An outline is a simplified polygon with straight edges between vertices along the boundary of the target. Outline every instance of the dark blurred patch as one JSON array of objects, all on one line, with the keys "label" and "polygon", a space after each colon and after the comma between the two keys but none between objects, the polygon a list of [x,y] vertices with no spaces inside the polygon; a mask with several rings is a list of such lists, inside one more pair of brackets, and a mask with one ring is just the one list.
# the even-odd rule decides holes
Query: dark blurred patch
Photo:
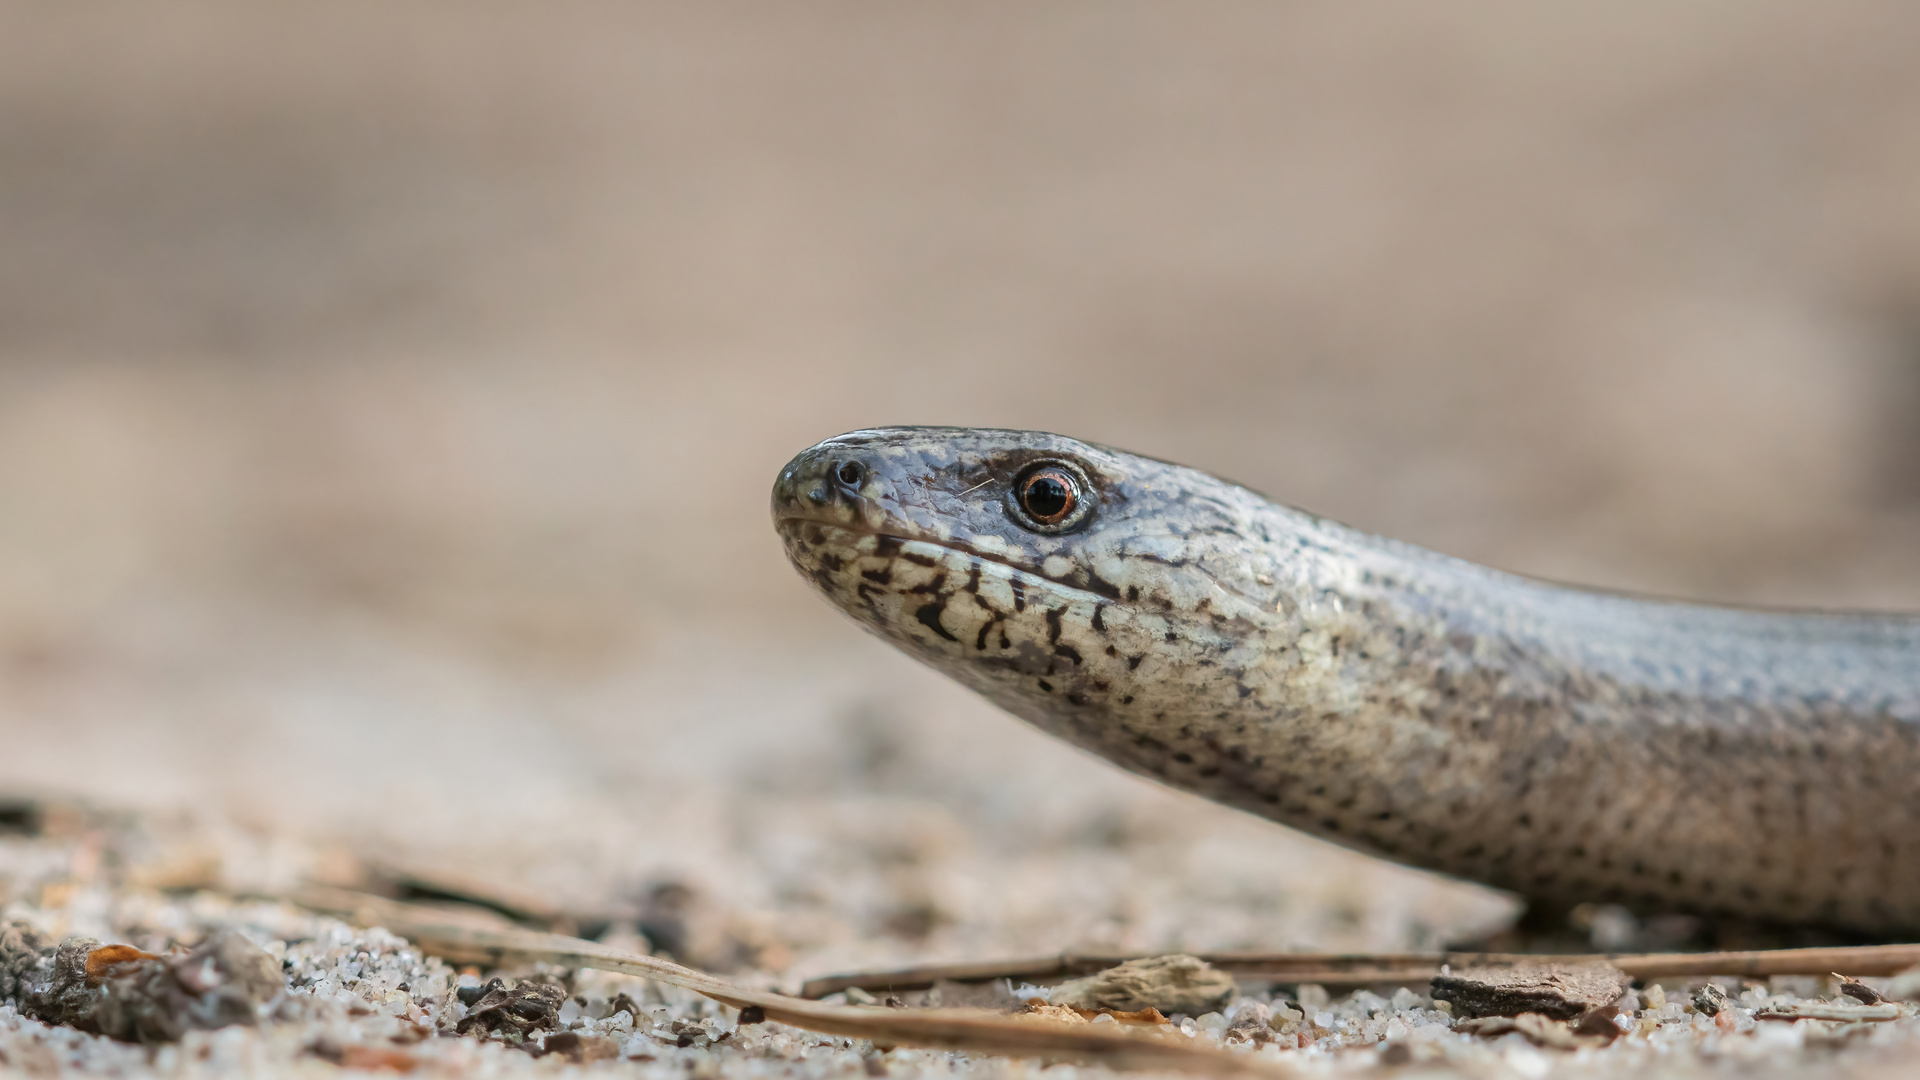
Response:
[{"label": "dark blurred patch", "polygon": [[883,928],[888,935],[913,942],[925,941],[938,928],[955,920],[945,913],[935,901],[924,897],[906,902],[887,913],[883,920]]},{"label": "dark blurred patch", "polygon": [[570,911],[539,890],[488,878],[449,867],[390,859],[372,865],[367,879],[359,886],[373,892],[408,902],[444,902],[471,905],[498,913],[517,922],[565,934],[596,936],[605,930],[612,917],[606,913]]},{"label": "dark blurred patch", "polygon": [[0,835],[28,836],[70,841],[90,831],[131,828],[132,816],[124,811],[112,811],[73,799],[41,797],[0,793]]},{"label": "dark blurred patch", "polygon": [[725,972],[745,969],[780,970],[792,962],[791,951],[775,927],[746,916],[705,891],[681,881],[667,880],[654,883],[643,897],[637,927],[650,944],[650,952],[702,970]]},{"label": "dark blurred patch", "polygon": [[679,882],[668,881],[654,885],[647,894],[639,921],[639,929],[651,945],[653,954],[669,956],[679,961],[689,956],[691,921],[695,918],[699,897],[691,887]]},{"label": "dark blurred patch", "polygon": [[1165,822],[1131,807],[1103,807],[1063,834],[1062,839],[1070,846],[1119,849],[1141,847],[1170,840],[1172,836]]},{"label": "dark blurred patch", "polygon": [[1128,847],[1137,839],[1133,821],[1118,808],[1106,808],[1093,816],[1073,835],[1072,840],[1085,846],[1118,849]]},{"label": "dark blurred patch", "polygon": [[1534,904],[1525,909],[1516,922],[1479,939],[1449,942],[1447,948],[1460,951],[1555,954],[1737,951],[1887,944],[1886,939],[1838,932],[1825,928],[1766,923],[1723,916],[1706,917],[1670,912],[1640,912],[1615,904],[1587,903],[1569,906]]},{"label": "dark blurred patch", "polygon": [[918,774],[910,766],[909,749],[898,721],[887,709],[876,703],[863,701],[850,712],[843,723],[842,742],[851,757],[852,773],[859,778],[863,786],[875,789],[887,789],[902,781],[910,782]]},{"label": "dark blurred patch", "polygon": [[36,836],[44,830],[44,812],[41,804],[33,800],[0,796],[0,835],[17,835]]}]

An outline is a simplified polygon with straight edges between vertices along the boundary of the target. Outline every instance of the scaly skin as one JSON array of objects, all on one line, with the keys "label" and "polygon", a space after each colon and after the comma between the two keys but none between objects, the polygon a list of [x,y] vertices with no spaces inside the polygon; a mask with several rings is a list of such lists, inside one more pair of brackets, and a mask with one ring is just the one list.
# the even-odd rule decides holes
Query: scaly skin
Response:
[{"label": "scaly skin", "polygon": [[[780,473],[772,513],[793,563],[824,596],[880,636],[1030,722],[1133,771],[1351,847],[1560,904],[1594,900],[1884,934],[1920,931],[1920,617],[1772,612],[1667,602],[1561,587],[1494,571],[1316,518],[1204,473],[1040,432],[899,427],[855,432],[805,450]],[[1041,460],[1071,464],[1091,483],[1092,515],[1071,533],[1044,535],[1019,522],[1008,492],[1022,471]]]}]

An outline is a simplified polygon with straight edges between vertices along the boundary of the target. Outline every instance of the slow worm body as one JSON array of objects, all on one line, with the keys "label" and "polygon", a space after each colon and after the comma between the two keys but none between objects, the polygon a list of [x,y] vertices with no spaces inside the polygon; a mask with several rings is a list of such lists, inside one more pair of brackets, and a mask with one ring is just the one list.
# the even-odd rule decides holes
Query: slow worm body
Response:
[{"label": "slow worm body", "polygon": [[899,428],[853,432],[805,450],[780,473],[772,512],[793,564],[822,594],[870,630],[1041,728],[1139,773],[1351,847],[1560,904],[1593,900],[1882,933],[1920,930],[1920,618],[1898,615],[1758,611],[1647,599],[1559,586],[1510,575],[1323,520],[1202,472],[1049,434],[981,429]]}]

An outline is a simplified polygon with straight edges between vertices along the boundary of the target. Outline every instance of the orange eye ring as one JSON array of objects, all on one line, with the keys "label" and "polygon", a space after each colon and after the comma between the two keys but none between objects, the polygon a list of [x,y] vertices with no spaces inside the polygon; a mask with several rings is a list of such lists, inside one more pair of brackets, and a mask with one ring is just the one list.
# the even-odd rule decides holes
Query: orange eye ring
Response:
[{"label": "orange eye ring", "polygon": [[1092,508],[1087,483],[1076,470],[1059,463],[1041,463],[1033,466],[1019,476],[1010,493],[1015,518],[1021,524],[1037,532],[1054,533],[1069,531],[1083,521]]},{"label": "orange eye ring", "polygon": [[1078,485],[1075,479],[1058,468],[1041,468],[1023,479],[1020,485],[1019,497],[1022,508],[1037,522],[1044,525],[1057,525],[1071,515],[1079,500]]}]

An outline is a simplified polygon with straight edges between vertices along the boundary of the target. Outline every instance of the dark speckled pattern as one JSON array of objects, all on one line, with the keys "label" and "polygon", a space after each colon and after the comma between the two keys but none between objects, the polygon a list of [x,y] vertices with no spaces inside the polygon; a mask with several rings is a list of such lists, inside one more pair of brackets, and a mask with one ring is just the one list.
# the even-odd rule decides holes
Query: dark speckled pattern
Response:
[{"label": "dark speckled pattern", "polygon": [[[1572,589],[1508,575],[1330,523],[1190,469],[1038,432],[897,427],[849,433],[804,451],[783,470],[773,490],[773,516],[796,568],[862,625],[1029,721],[1127,768],[1351,847],[1559,903],[1596,900],[1885,933],[1920,931],[1920,619],[1907,616],[1765,612],[1650,600]],[[1066,535],[1040,536],[1014,521],[1005,498],[1017,473],[1039,459],[1072,463],[1090,479],[1098,505],[1084,526]]]}]

